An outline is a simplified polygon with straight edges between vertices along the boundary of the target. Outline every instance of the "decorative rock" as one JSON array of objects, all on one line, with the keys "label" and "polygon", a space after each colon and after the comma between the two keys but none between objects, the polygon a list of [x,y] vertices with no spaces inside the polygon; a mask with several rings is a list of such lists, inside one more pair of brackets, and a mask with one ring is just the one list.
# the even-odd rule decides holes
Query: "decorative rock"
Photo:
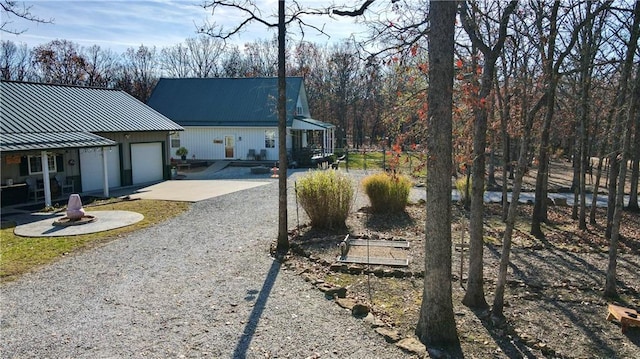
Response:
[{"label": "decorative rock", "polygon": [[74,194],[70,195],[67,207],[66,215],[68,219],[73,220],[78,220],[82,218],[85,214],[79,194]]},{"label": "decorative rock", "polygon": [[334,297],[345,298],[346,296],[346,288],[340,287],[335,287],[327,283],[323,283],[319,285],[318,284],[318,289],[323,292],[324,292],[326,296],[330,297]]},{"label": "decorative rock", "polygon": [[357,303],[354,299],[348,298],[338,298],[334,301],[341,307],[350,310],[352,310]]},{"label": "decorative rock", "polygon": [[347,272],[350,274],[360,274],[364,270],[363,266],[356,264],[352,264],[347,267]]},{"label": "decorative rock", "polygon": [[384,337],[385,341],[389,343],[394,343],[398,342],[401,338],[400,334],[397,331],[382,327],[380,327],[375,329],[376,332]]},{"label": "decorative rock", "polygon": [[383,327],[385,324],[382,320],[378,318],[371,313],[369,313],[363,320],[367,323],[371,325],[372,329],[373,328]]},{"label": "decorative rock", "polygon": [[359,304],[355,304],[352,309],[352,315],[356,317],[365,317],[369,312],[369,308],[367,305],[361,304],[357,303]]},{"label": "decorative rock", "polygon": [[412,337],[406,338],[399,341],[396,344],[398,347],[409,352],[415,353],[419,357],[425,357],[426,353],[426,348],[417,338]]}]

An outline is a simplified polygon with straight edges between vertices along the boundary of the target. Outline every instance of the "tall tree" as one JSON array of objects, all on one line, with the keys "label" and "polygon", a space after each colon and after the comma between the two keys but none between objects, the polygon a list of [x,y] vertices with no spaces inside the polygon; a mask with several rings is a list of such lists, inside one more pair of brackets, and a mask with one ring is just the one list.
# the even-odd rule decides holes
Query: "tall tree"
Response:
[{"label": "tall tree", "polygon": [[565,30],[569,34],[565,37],[559,38],[563,28],[562,24],[566,21],[566,16],[559,17],[561,2],[554,0],[549,10],[543,2],[536,3],[533,8],[535,14],[534,27],[537,38],[530,39],[538,45],[545,84],[546,113],[541,127],[540,140],[537,159],[538,163],[538,170],[536,176],[535,198],[531,226],[531,234],[538,238],[545,238],[540,224],[547,222],[547,184],[549,165],[549,145],[550,131],[556,108],[557,88],[562,75],[560,70],[566,58],[571,52],[583,27],[602,11],[609,8],[611,1],[606,1],[598,6],[579,23]]},{"label": "tall tree", "polygon": [[425,273],[423,294],[416,334],[427,347],[449,346],[458,344],[457,331],[453,312],[451,274],[451,192],[452,154],[452,99],[454,68],[453,64],[455,23],[457,6],[456,2],[430,1],[429,6],[430,26],[429,47],[428,131],[427,148],[427,201],[426,205],[427,213],[425,229]]},{"label": "tall tree", "polygon": [[126,77],[131,79],[131,94],[142,102],[146,102],[149,97],[159,78],[158,67],[158,59],[155,46],[149,47],[142,45],[136,49],[129,47],[123,55],[123,73],[120,77]]},{"label": "tall tree", "polygon": [[17,45],[13,42],[9,40],[2,40],[0,43],[0,77],[4,80],[9,80],[24,81],[33,76],[30,58],[30,53],[26,44]]},{"label": "tall tree", "polygon": [[[615,195],[614,213],[611,222],[611,232],[609,252],[609,256],[604,293],[605,297],[617,297],[616,283],[617,279],[616,269],[617,265],[617,256],[619,236],[624,199],[627,166],[631,144],[631,134],[632,124],[638,110],[640,99],[640,65],[638,68],[632,88],[632,94],[629,98],[625,113],[626,116],[618,116],[616,123],[616,133],[621,133],[623,138],[622,148],[617,152],[617,156],[612,161],[620,161],[619,166],[618,181]],[[640,1],[636,1],[633,13],[633,24],[630,31],[627,53],[624,64],[623,74],[631,74],[627,70],[633,66],[633,62],[640,37]],[[626,83],[623,78],[621,82]],[[626,98],[624,94],[620,96]]]},{"label": "tall tree", "polygon": [[[486,138],[489,107],[489,97],[492,89],[496,63],[502,51],[507,35],[507,26],[510,16],[516,8],[518,2],[514,0],[509,3],[500,16],[497,38],[493,39],[494,44],[487,44],[489,33],[484,40],[480,31],[481,25],[477,15],[480,11],[476,4],[464,1],[461,7],[461,16],[463,27],[473,45],[483,54],[483,68],[478,91],[473,93],[472,110],[474,115],[473,162],[471,172],[472,183],[470,224],[469,225],[470,239],[469,272],[467,288],[463,302],[467,306],[477,308],[488,308],[484,293],[483,286],[484,278],[483,274],[484,222],[485,156],[487,142]],[[490,20],[486,20],[484,28],[491,28]]]},{"label": "tall tree", "polygon": [[87,77],[86,65],[87,61],[81,53],[79,45],[67,40],[55,40],[37,47],[33,50],[33,61],[39,73],[42,82],[75,85],[84,85]]}]

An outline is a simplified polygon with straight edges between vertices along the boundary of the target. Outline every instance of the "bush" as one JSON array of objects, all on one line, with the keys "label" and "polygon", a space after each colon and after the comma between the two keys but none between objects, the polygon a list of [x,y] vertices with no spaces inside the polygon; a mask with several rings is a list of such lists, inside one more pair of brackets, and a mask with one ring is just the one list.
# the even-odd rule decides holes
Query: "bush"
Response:
[{"label": "bush", "polygon": [[392,174],[388,174],[383,172],[366,177],[362,182],[365,192],[370,200],[373,211],[379,213],[386,212],[390,213],[395,212],[400,212],[404,211],[408,202],[408,198],[412,183],[410,179],[404,175]]},{"label": "bush", "polygon": [[296,182],[296,187],[297,197],[302,207],[309,217],[311,221],[311,226],[318,228],[331,229],[346,227],[346,222],[353,199],[353,190],[351,180],[345,175],[338,171],[327,170],[325,171],[311,171],[306,175]]}]

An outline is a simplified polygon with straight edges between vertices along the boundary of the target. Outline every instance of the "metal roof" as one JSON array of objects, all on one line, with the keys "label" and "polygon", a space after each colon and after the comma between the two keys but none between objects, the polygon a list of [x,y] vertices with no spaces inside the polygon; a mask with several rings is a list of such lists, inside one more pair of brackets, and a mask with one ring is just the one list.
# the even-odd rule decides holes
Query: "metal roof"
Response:
[{"label": "metal roof", "polygon": [[326,129],[335,128],[335,125],[317,120],[309,118],[295,117],[293,121],[292,128],[295,129],[303,129],[322,130]]},{"label": "metal roof", "polygon": [[60,148],[74,148],[117,145],[116,142],[91,133],[83,132],[66,132],[64,133],[56,132],[50,133],[31,133],[9,134],[0,134],[0,151],[46,150]]},{"label": "metal roof", "polygon": [[[156,110],[182,126],[256,126],[277,126],[278,120],[277,116],[278,78],[188,78],[176,79],[162,78],[156,86],[147,104]],[[287,82],[287,102],[288,124],[290,125],[296,109],[298,98],[304,85],[301,77],[288,77]]]},{"label": "metal roof", "polygon": [[80,147],[110,145],[116,143],[91,133],[98,132],[179,131],[183,128],[125,92],[118,90],[62,85],[22,82],[0,81],[0,137],[2,150],[46,149],[60,147]]}]

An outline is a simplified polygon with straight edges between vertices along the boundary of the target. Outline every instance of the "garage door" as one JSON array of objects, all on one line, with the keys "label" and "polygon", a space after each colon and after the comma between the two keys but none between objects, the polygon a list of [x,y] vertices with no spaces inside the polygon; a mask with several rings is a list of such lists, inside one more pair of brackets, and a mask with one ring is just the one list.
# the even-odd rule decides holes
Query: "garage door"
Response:
[{"label": "garage door", "polygon": [[[104,175],[103,167],[102,148],[98,147],[94,148],[88,148],[80,149],[80,164],[82,189],[84,192],[91,191],[103,190],[103,179]],[[108,184],[110,188],[121,186],[120,175],[120,161],[119,146],[105,147],[105,152],[107,160]]]},{"label": "garage door", "polygon": [[156,142],[152,143],[147,143],[131,144],[132,177],[133,184],[138,184],[163,180],[163,160],[162,146],[161,142]]}]

